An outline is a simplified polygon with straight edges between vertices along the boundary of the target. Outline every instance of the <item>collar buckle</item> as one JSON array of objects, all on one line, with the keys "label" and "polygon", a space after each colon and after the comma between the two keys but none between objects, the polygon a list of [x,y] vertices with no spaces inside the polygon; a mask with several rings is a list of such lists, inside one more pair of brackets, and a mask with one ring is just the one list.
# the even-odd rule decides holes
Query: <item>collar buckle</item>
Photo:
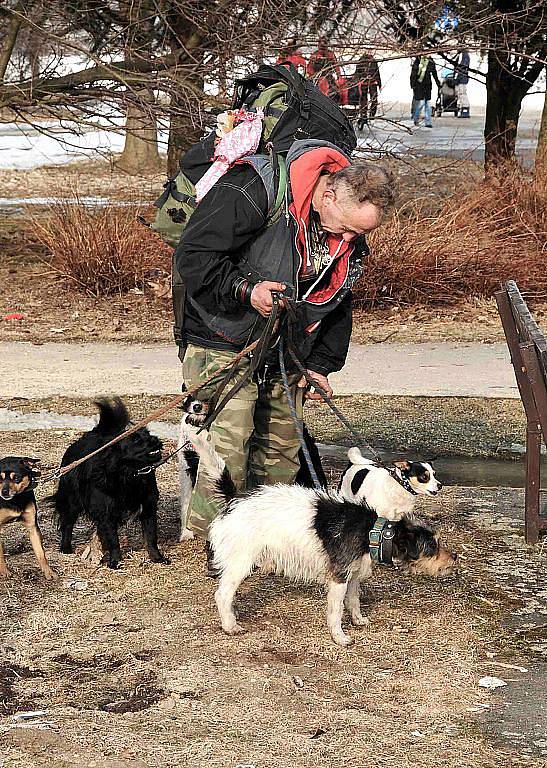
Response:
[{"label": "collar buckle", "polygon": [[369,534],[369,542],[370,554],[373,561],[382,564],[393,564],[393,544],[395,533],[394,522],[379,516]]}]

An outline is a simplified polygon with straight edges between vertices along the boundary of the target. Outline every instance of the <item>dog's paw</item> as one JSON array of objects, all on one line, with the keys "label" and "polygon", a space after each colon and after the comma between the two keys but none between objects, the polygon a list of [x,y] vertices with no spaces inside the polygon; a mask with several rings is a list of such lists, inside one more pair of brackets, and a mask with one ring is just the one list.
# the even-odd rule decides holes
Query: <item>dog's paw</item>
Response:
[{"label": "dog's paw", "polygon": [[160,553],[158,557],[158,555],[151,557],[151,561],[154,563],[167,565],[171,564],[171,560]]},{"label": "dog's paw", "polygon": [[179,537],[179,542],[187,541],[188,540],[192,540],[195,538],[195,534],[189,529],[188,528],[184,528],[181,532],[180,536]]},{"label": "dog's paw", "polygon": [[6,567],[0,569],[0,579],[6,579],[10,578],[11,574],[8,568]]},{"label": "dog's paw", "polygon": [[54,581],[59,579],[60,578],[58,574],[52,569],[49,567],[43,570],[44,576],[47,581]]},{"label": "dog's paw", "polygon": [[234,624],[229,626],[230,627],[224,627],[224,632],[230,635],[236,635],[244,633],[246,631],[244,627],[235,622]]},{"label": "dog's paw", "polygon": [[343,647],[347,647],[353,644],[354,642],[352,637],[343,633],[332,637],[334,641],[337,645]]},{"label": "dog's paw", "polygon": [[369,619],[359,614],[351,617],[351,621],[353,626],[358,627],[365,627],[369,625],[370,623]]}]

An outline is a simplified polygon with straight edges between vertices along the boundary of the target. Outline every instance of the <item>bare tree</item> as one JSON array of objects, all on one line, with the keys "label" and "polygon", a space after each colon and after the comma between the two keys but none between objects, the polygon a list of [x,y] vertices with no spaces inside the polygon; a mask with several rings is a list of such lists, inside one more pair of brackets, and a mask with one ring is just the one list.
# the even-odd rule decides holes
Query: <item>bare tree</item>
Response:
[{"label": "bare tree", "polygon": [[[319,34],[326,34],[332,47],[343,50],[345,58],[357,61],[366,48],[380,47],[400,58],[436,52],[451,56],[462,41],[488,55],[487,91],[488,101],[485,134],[487,164],[513,155],[520,106],[523,98],[537,78],[545,62],[545,13],[539,0],[453,0],[452,7],[460,22],[448,35],[432,34],[435,21],[443,14],[444,0],[273,0],[228,2],[217,0],[0,0],[0,12],[6,22],[0,30],[0,73],[4,67],[4,78],[0,82],[0,106],[31,122],[39,113],[95,124],[98,118],[115,130],[125,130],[119,116],[126,115],[127,142],[119,166],[131,170],[157,166],[156,120],[169,127],[168,166],[174,172],[181,152],[201,134],[209,119],[209,112],[225,108],[236,77],[257,66],[266,55],[271,61],[290,36],[309,48],[315,45]],[[13,65],[13,52],[22,29],[29,30],[60,55],[45,69],[20,72]],[[67,72],[66,55],[69,51],[79,63]]]}]

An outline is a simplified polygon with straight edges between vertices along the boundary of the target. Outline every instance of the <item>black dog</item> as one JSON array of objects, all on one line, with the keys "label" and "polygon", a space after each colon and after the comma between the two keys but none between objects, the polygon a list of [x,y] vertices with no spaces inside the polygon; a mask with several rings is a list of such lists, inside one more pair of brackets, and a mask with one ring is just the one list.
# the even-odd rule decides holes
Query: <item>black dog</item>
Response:
[{"label": "black dog", "polygon": [[[121,559],[118,527],[134,514],[139,514],[144,539],[152,562],[169,563],[157,547],[157,506],[159,495],[154,470],[146,474],[137,474],[139,470],[154,464],[161,458],[162,442],[145,428],[142,428],[95,456],[61,477],[55,499],[61,533],[60,551],[64,553],[72,553],[72,534],[74,525],[79,516],[84,515],[95,523],[104,555],[103,559],[110,568],[117,568]],[[85,434],[68,448],[62,459],[63,467],[99,448],[124,431],[130,422],[126,407],[120,398],[103,399],[96,402],[100,412],[100,420],[96,427]]]},{"label": "black dog", "polygon": [[[40,459],[25,457],[10,457],[0,458],[0,530],[7,523],[20,520],[26,529],[35,555],[39,565],[47,580],[52,580],[58,577],[50,568],[44,551],[41,534],[37,520],[37,507],[33,489],[36,484],[36,479],[40,474],[36,467]],[[4,557],[2,545],[0,540],[0,577],[9,577],[9,572]]]}]

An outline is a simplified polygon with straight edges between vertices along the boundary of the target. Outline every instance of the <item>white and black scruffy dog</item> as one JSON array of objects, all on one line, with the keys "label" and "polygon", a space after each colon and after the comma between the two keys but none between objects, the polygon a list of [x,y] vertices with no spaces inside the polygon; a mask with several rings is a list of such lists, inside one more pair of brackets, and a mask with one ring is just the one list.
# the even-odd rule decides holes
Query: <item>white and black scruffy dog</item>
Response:
[{"label": "white and black scruffy dog", "polygon": [[381,517],[391,520],[397,520],[404,516],[412,518],[417,495],[435,496],[443,486],[436,478],[434,469],[431,463],[418,461],[412,462],[405,460],[392,462],[398,477],[407,487],[396,481],[385,468],[376,465],[374,461],[363,457],[358,447],[348,449],[349,464],[343,472],[338,489],[345,498],[357,502],[365,501]]},{"label": "white and black scruffy dog", "polygon": [[[325,583],[327,587],[327,624],[334,642],[342,646],[352,644],[352,638],[343,631],[341,624],[344,606],[348,609],[353,625],[364,626],[369,622],[361,613],[359,595],[360,580],[370,576],[372,571],[369,543],[369,535],[377,519],[376,513],[363,502],[357,503],[349,501],[336,492],[318,491],[295,485],[263,486],[239,497],[223,460],[210,445],[204,433],[197,434],[189,425],[186,430],[211,481],[212,493],[221,506],[221,512],[211,525],[209,538],[214,552],[214,563],[220,574],[220,581],[215,597],[223,630],[231,635],[244,631],[237,622],[232,605],[238,587],[254,568],[267,562],[274,564],[276,572],[296,580]],[[441,546],[433,530],[427,526],[403,519],[394,525],[393,557],[395,562],[412,572],[440,576],[450,575],[455,567],[455,556]]]}]

